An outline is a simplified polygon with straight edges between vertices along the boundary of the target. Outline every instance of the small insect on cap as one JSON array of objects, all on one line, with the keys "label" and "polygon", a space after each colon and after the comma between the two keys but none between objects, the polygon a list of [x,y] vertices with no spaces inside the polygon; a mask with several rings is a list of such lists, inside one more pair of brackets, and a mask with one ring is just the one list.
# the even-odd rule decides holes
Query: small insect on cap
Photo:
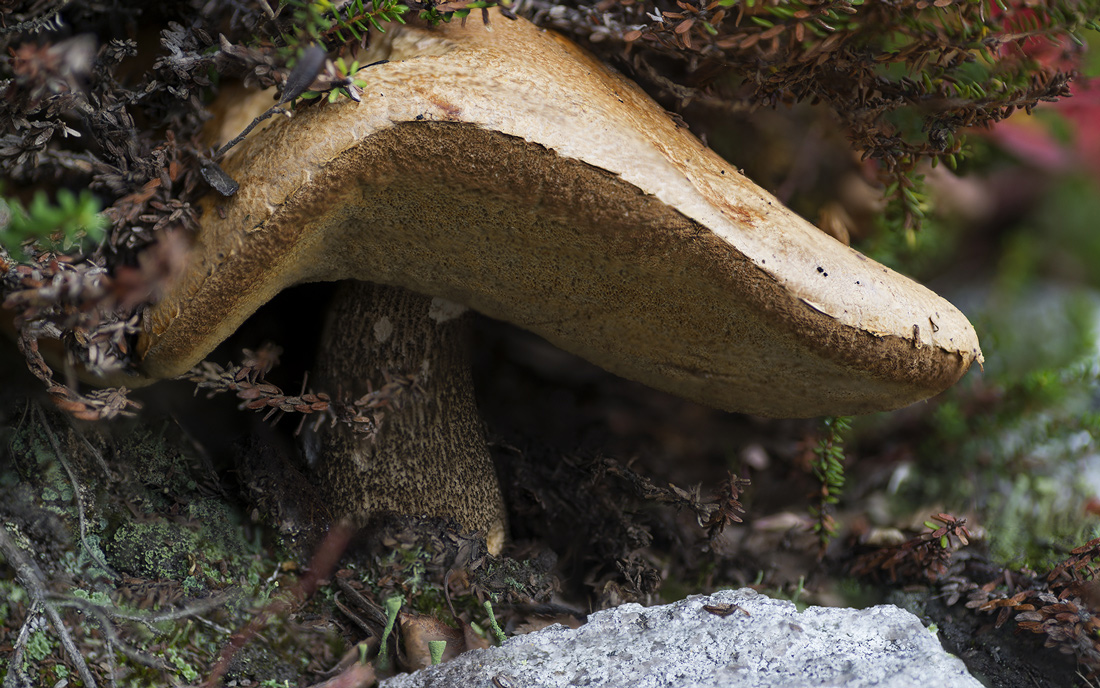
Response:
[{"label": "small insect on cap", "polygon": [[262,304],[293,283],[350,278],[400,286],[465,305],[528,330],[619,375],[719,408],[782,417],[862,413],[901,407],[950,387],[981,356],[975,332],[963,314],[938,295],[836,241],[787,209],[703,145],[634,85],[559,36],[491,11],[492,28],[475,21],[431,27],[393,26],[374,38],[370,60],[389,59],[359,72],[362,103],[347,100],[299,108],[291,119],[279,118],[232,150],[222,166],[241,186],[234,197],[208,196],[187,276],[152,310],[141,368],[152,378],[178,375],[200,360]]}]

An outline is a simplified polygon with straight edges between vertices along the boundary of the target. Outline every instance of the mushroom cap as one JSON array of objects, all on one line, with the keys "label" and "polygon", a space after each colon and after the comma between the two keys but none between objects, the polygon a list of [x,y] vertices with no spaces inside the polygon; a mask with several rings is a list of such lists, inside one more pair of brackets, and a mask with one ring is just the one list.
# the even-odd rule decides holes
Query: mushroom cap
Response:
[{"label": "mushroom cap", "polygon": [[475,21],[429,28],[393,25],[372,49],[390,61],[361,70],[363,103],[347,101],[305,107],[253,134],[229,153],[222,167],[241,184],[235,197],[208,196],[187,273],[149,313],[147,333],[139,343],[142,371],[151,378],[177,377],[203,358],[261,305],[287,286],[310,281],[356,279],[400,286],[461,304],[528,329],[616,374],[717,408],[780,417],[862,413],[898,408],[937,393],[957,381],[981,354],[974,330],[963,314],[937,294],[842,244],[796,215],[693,137],[636,86],[553,32],[493,13],[491,29]]}]

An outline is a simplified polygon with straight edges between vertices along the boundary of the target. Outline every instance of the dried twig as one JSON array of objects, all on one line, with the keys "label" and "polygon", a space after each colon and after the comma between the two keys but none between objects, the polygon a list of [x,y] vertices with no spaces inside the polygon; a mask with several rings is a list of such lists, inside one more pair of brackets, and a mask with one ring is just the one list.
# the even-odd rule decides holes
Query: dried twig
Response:
[{"label": "dried twig", "polygon": [[308,571],[290,591],[289,595],[282,596],[274,600],[251,620],[246,626],[231,637],[229,643],[222,649],[216,662],[203,684],[211,687],[219,685],[233,658],[253,637],[262,631],[263,627],[273,616],[293,610],[300,606],[314,594],[323,580],[327,579],[332,573],[355,531],[346,523],[335,523],[315,552]]},{"label": "dried twig", "polygon": [[195,383],[198,389],[207,390],[208,396],[231,391],[242,401],[240,408],[266,412],[265,421],[277,413],[300,413],[304,416],[316,414],[315,426],[319,426],[326,419],[333,423],[340,422],[348,424],[356,431],[373,438],[380,429],[387,408],[399,408],[405,403],[407,395],[420,389],[415,376],[397,375],[382,370],[384,382],[378,389],[372,389],[360,398],[349,401],[332,399],[329,394],[306,392],[304,382],[302,392],[297,395],[288,395],[275,385],[261,381],[278,359],[277,347],[261,349],[258,353],[246,349],[244,365],[230,365],[226,367],[206,360],[190,370],[183,378]]},{"label": "dried twig", "polygon": [[963,567],[954,566],[948,571],[952,551],[967,544],[969,535],[964,519],[957,519],[947,514],[938,514],[932,518],[940,524],[925,523],[930,529],[898,546],[885,548],[857,557],[852,567],[852,574],[877,578],[886,571],[892,582],[935,583],[951,606],[966,594],[966,607],[980,613],[996,614],[994,625],[997,629],[1012,620],[1018,629],[1045,636],[1044,645],[1074,656],[1087,671],[1090,679],[1100,676],[1100,555],[1100,537],[1070,551],[1070,555],[1041,579],[1031,572],[997,568],[996,576],[981,585],[972,580]]},{"label": "dried twig", "polygon": [[33,602],[42,606],[54,629],[69,660],[76,668],[77,673],[84,685],[90,688],[95,688],[96,682],[56,608],[48,599],[43,577],[36,564],[12,538],[5,524],[0,524],[0,552],[15,571],[17,580],[27,593]]},{"label": "dried twig", "polygon": [[716,508],[710,516],[702,525],[707,530],[708,538],[712,540],[724,531],[727,525],[744,522],[740,515],[745,514],[745,509],[739,498],[750,483],[749,478],[739,478],[730,473],[727,479],[722,485],[716,498],[711,502]]},{"label": "dried twig", "polygon": [[64,469],[70,481],[76,503],[76,508],[79,521],[79,533],[81,542],[89,556],[93,559],[110,578],[118,579],[118,574],[107,563],[102,557],[98,547],[91,546],[87,540],[87,526],[81,486],[63,453],[57,438],[49,424],[47,417],[39,406],[33,405],[38,419],[59,463]]},{"label": "dried twig", "polygon": [[33,682],[22,672],[23,656],[31,634],[31,628],[40,611],[42,605],[40,601],[36,600],[31,603],[15,643],[3,684],[3,688],[33,688]]},{"label": "dried twig", "polygon": [[172,671],[173,667],[165,661],[149,653],[143,652],[133,647],[121,639],[114,625],[103,611],[104,607],[92,604],[85,605],[76,603],[72,600],[63,600],[57,603],[61,606],[76,606],[90,614],[96,621],[98,626],[105,636],[109,652],[117,650],[130,659],[138,664],[163,671]]},{"label": "dried twig", "polygon": [[856,558],[851,568],[851,574],[879,579],[883,571],[888,574],[890,582],[934,582],[947,571],[951,555],[958,548],[969,544],[970,533],[966,526],[966,519],[953,517],[945,512],[932,516],[932,520],[925,523],[927,530],[907,540],[900,545],[882,548]]}]

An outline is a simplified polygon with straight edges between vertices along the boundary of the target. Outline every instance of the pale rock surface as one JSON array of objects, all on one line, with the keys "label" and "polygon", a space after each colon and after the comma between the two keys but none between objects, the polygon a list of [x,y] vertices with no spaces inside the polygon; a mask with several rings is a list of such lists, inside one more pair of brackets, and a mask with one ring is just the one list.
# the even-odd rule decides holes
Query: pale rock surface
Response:
[{"label": "pale rock surface", "polygon": [[[794,604],[744,589],[688,598],[675,604],[646,608],[633,603],[590,615],[588,623],[575,631],[558,625],[507,640],[502,646],[469,652],[443,665],[383,681],[382,688],[492,688],[496,676],[500,686],[520,688],[599,686],[631,688],[802,688],[830,686],[847,688],[886,687],[980,688],[982,684],[968,674],[962,661],[944,651],[937,637],[912,614],[892,605],[862,609],[812,607],[798,613]],[[730,605],[740,607],[724,617],[705,611],[704,606]]]}]

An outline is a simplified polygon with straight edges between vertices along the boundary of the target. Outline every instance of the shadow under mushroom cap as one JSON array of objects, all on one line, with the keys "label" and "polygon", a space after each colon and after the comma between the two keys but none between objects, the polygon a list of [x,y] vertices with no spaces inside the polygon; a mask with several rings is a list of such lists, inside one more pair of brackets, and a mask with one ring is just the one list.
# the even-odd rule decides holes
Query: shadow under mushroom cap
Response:
[{"label": "shadow under mushroom cap", "polygon": [[234,198],[208,197],[187,276],[152,312],[142,367],[151,378],[178,375],[198,361],[273,294],[295,283],[352,278],[400,286],[460,303],[531,330],[617,374],[722,409],[785,417],[859,413],[902,407],[951,386],[981,356],[973,329],[960,311],[934,293],[837,242],[791,212],[688,134],[636,87],[553,34],[494,15],[492,32],[476,22],[433,29],[392,27],[381,47],[392,61],[363,70],[363,101],[309,106],[247,138],[223,165],[242,187]]}]

